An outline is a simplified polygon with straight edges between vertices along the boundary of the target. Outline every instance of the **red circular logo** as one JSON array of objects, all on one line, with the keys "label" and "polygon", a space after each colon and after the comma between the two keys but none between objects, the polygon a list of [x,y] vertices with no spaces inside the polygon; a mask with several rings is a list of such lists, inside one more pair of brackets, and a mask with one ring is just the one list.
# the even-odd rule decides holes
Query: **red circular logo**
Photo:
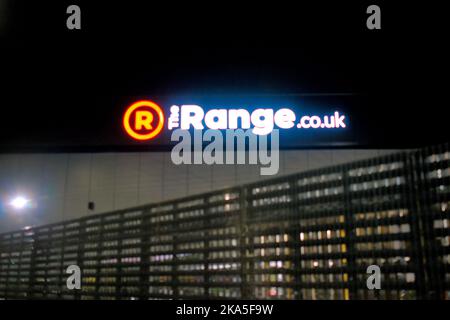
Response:
[{"label": "red circular logo", "polygon": [[125,112],[123,119],[123,126],[128,135],[137,140],[149,140],[157,136],[161,131],[164,125],[164,115],[161,107],[152,101],[146,100],[141,100],[130,105]]}]

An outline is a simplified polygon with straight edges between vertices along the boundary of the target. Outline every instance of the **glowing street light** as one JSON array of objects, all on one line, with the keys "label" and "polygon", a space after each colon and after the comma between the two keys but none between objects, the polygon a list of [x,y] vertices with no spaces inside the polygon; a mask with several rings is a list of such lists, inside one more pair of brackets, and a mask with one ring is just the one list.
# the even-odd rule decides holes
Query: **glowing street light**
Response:
[{"label": "glowing street light", "polygon": [[22,196],[17,196],[11,200],[10,205],[15,209],[19,210],[24,209],[27,205],[31,201]]}]

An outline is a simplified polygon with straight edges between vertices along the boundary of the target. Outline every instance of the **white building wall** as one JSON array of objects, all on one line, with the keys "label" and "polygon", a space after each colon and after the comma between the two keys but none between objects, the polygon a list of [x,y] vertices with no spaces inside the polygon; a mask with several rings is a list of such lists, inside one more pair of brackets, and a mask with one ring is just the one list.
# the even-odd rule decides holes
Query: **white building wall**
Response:
[{"label": "white building wall", "polygon": [[[153,152],[149,153],[112,153],[48,154],[0,154],[0,232],[10,231],[33,225],[40,225],[78,218],[91,214],[99,213],[191,195],[274,177],[259,175],[259,167],[251,165],[173,165],[170,159],[170,153]],[[394,150],[296,150],[280,152],[280,169],[278,175],[282,175],[314,169],[395,152]],[[35,206],[20,212],[14,211],[8,206],[9,199],[19,194],[23,194],[33,200]],[[95,211],[88,210],[88,201],[95,201]]]}]

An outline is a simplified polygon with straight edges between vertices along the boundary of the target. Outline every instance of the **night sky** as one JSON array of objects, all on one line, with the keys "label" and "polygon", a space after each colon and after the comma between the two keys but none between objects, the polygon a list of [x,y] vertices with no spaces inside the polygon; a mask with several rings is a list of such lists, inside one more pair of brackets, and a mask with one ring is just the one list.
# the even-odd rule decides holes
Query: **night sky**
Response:
[{"label": "night sky", "polygon": [[[95,5],[87,1],[76,1],[51,4],[2,0],[3,20],[0,35],[1,78],[0,99],[2,125],[0,129],[0,152],[31,151],[55,151],[156,150],[158,146],[139,145],[129,141],[120,127],[120,118],[126,105],[140,98],[168,97],[177,95],[208,96],[270,95],[283,97],[292,94],[350,93],[364,98],[364,102],[352,108],[352,115],[361,124],[353,134],[354,147],[372,148],[406,148],[448,142],[448,119],[444,116],[449,106],[443,96],[447,90],[448,58],[444,25],[443,9],[436,7],[415,7],[406,2],[397,4],[378,2],[382,11],[382,30],[367,31],[365,10],[369,2],[333,4],[318,3],[314,6],[286,4],[280,2],[247,4],[226,1],[203,4],[139,4],[128,1],[112,5],[107,2]],[[79,3],[82,11],[82,31],[66,30],[66,6]]]}]

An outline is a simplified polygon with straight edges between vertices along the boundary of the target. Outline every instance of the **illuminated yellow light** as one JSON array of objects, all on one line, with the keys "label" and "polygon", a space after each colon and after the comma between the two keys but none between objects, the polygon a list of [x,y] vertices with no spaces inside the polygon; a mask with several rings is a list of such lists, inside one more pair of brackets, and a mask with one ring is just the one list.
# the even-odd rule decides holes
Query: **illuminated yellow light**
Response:
[{"label": "illuminated yellow light", "polygon": [[343,280],[344,282],[348,282],[348,275],[349,274],[345,273],[343,275]]},{"label": "illuminated yellow light", "polygon": [[350,300],[349,289],[344,289],[344,299],[346,300]]}]

